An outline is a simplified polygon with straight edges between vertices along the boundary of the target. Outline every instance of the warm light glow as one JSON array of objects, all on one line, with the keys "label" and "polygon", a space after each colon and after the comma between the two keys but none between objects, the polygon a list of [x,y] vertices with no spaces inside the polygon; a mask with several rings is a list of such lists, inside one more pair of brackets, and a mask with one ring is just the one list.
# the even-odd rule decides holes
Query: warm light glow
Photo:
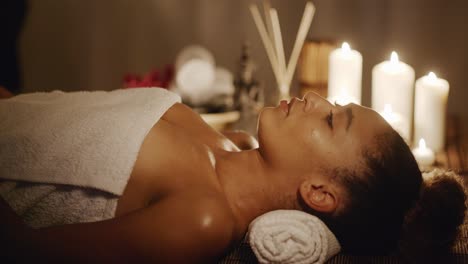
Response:
[{"label": "warm light glow", "polygon": [[419,145],[418,143],[420,149],[426,149],[426,143],[424,139],[422,137],[419,141]]},{"label": "warm light glow", "polygon": [[349,95],[346,88],[344,87],[342,87],[340,93],[337,95],[332,97],[328,97],[328,101],[333,104],[346,105],[351,104],[349,103],[360,104],[360,102],[354,97]]},{"label": "warm light glow", "polygon": [[346,42],[343,42],[342,47],[341,46],[342,50],[345,50],[343,51],[347,52],[351,51],[350,45]]},{"label": "warm light glow", "polygon": [[419,142],[418,147],[412,150],[412,152],[415,158],[419,165],[420,166],[431,166],[434,162],[435,161],[435,157],[434,153],[430,148],[426,147],[426,143],[424,139],[420,138]]},{"label": "warm light glow", "polygon": [[431,81],[433,81],[437,80],[437,77],[435,73],[433,72],[429,72],[428,77]]},{"label": "warm light glow", "polygon": [[381,114],[387,122],[391,124],[397,121],[397,117],[396,116],[393,112],[391,104],[385,104],[383,112],[381,112]]},{"label": "warm light glow", "polygon": [[345,105],[352,103],[356,102],[355,101],[354,99],[348,96],[347,96],[342,95],[337,97],[333,99],[332,98],[334,104]]},{"label": "warm light glow", "polygon": [[392,51],[390,60],[392,64],[397,64],[399,61],[398,54],[394,51]]},{"label": "warm light glow", "polygon": [[385,104],[383,113],[385,114],[383,115],[391,115],[392,113],[392,108],[391,104]]}]

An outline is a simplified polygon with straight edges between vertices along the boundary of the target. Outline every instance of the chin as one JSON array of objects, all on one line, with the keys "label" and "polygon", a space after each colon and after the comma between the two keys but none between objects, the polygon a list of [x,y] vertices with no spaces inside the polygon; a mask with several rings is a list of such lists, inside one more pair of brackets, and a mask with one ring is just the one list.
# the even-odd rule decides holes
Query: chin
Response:
[{"label": "chin", "polygon": [[258,116],[258,129],[259,131],[261,127],[265,126],[269,126],[269,122],[270,124],[273,120],[275,109],[272,107],[265,107],[263,108],[262,108]]},{"label": "chin", "polygon": [[273,107],[266,107],[261,110],[259,114],[257,127],[257,131],[259,142],[270,135],[275,134],[275,132],[278,129],[279,115],[278,109]]},{"label": "chin", "polygon": [[257,134],[259,142],[260,142],[264,135],[265,131],[268,131],[267,124],[268,123],[267,121],[270,110],[271,112],[271,107],[264,107],[266,108],[262,108],[259,114],[257,122]]}]

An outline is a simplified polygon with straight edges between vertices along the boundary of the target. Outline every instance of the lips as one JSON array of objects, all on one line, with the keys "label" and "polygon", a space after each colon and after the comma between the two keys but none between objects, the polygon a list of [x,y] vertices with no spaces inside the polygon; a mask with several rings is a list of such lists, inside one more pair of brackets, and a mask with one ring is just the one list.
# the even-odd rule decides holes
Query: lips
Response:
[{"label": "lips", "polygon": [[288,106],[288,113],[289,113],[291,109],[293,104],[296,102],[296,98],[292,98],[289,103]]}]

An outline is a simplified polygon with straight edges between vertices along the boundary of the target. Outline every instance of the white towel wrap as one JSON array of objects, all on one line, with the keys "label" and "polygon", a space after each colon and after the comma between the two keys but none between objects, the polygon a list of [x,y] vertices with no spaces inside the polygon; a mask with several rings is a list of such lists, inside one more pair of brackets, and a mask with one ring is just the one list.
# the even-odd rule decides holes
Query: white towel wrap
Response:
[{"label": "white towel wrap", "polygon": [[41,183],[62,184],[95,188],[118,195],[122,194],[129,178],[142,143],[152,127],[173,104],[180,101],[180,96],[164,89],[134,89],[117,90],[109,92],[103,91],[88,92],[84,91],[67,93],[61,92],[23,94],[9,99],[0,99],[0,178]]},{"label": "white towel wrap", "polygon": [[60,225],[100,221],[112,218],[114,217],[119,197],[110,193],[90,188],[78,187],[68,185],[46,184],[33,183],[18,181],[0,181],[0,195],[9,205],[22,219],[24,223],[33,228],[41,228]]},{"label": "white towel wrap", "polygon": [[333,234],[321,220],[314,216],[304,212],[296,210],[276,210],[262,215],[258,217],[250,224],[248,233],[250,245],[260,263],[304,264],[309,263],[323,263],[336,254],[341,250],[340,245],[336,238]]}]

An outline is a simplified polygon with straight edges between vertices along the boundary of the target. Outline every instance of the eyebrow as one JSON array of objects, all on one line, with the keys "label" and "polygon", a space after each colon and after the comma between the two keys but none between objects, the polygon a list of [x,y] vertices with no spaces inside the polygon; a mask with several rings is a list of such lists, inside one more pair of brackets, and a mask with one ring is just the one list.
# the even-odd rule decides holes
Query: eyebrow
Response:
[{"label": "eyebrow", "polygon": [[345,109],[346,113],[347,120],[346,131],[348,131],[350,126],[351,126],[352,122],[352,121],[354,118],[353,111],[352,113],[352,108],[349,107]]}]

